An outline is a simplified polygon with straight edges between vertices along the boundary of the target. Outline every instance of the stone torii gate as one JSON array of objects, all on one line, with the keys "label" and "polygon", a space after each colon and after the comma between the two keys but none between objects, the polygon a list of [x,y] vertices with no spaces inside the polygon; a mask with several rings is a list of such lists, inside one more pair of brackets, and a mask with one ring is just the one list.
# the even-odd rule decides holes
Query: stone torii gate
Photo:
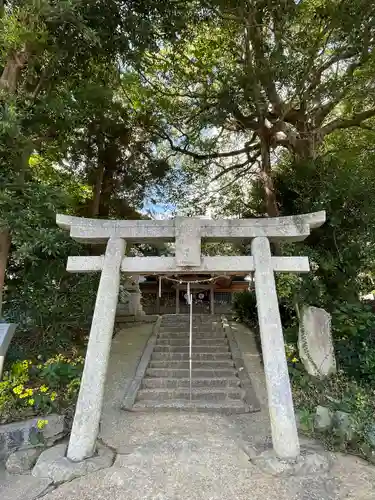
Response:
[{"label": "stone torii gate", "polygon": [[[57,225],[69,231],[71,237],[83,243],[106,243],[106,252],[103,256],[68,257],[67,269],[71,272],[101,272],[80,389],[67,455],[72,461],[80,461],[93,455],[99,427],[107,368],[117,305],[121,272],[131,275],[148,274],[158,274],[225,273],[230,274],[254,272],[258,315],[266,380],[273,446],[277,457],[284,459],[296,459],[300,451],[276,290],[274,272],[309,272],[308,257],[277,257],[271,255],[270,241],[301,241],[310,234],[310,229],[321,226],[325,221],[325,211],[313,213],[295,216],[272,218],[207,220],[194,218],[178,217],[172,220],[111,220],[89,219],[60,215],[56,216]],[[201,238],[209,241],[251,239],[251,256],[223,256],[207,257],[201,255]],[[175,257],[125,257],[126,243],[175,241]]]}]

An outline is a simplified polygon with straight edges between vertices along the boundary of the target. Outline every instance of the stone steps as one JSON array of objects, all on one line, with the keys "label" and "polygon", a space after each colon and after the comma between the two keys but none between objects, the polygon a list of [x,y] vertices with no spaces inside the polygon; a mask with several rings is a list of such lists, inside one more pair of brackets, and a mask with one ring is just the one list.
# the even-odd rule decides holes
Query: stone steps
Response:
[{"label": "stone steps", "polygon": [[[212,378],[210,379],[219,378],[232,378],[236,376],[236,370],[232,367],[227,365],[223,368],[214,368],[210,367],[202,368],[194,368],[192,374],[192,378],[205,378],[203,379]],[[151,378],[160,377],[169,379],[172,378],[177,379],[189,377],[189,368],[187,363],[187,368],[169,367],[151,367],[147,368],[146,373],[146,377],[153,377]]]},{"label": "stone steps", "polygon": [[158,411],[162,410],[167,411],[176,410],[194,412],[212,412],[225,414],[246,413],[250,411],[250,407],[241,400],[237,400],[221,402],[201,401],[173,400],[160,401],[154,400],[149,400],[147,401],[139,401],[134,404],[133,409],[135,411],[158,410]]},{"label": "stone steps", "polygon": [[[193,349],[197,347],[204,346],[228,346],[227,339],[224,337],[199,337],[199,339],[196,335],[193,339]],[[188,337],[186,338],[159,337],[157,341],[156,346],[186,346],[188,341]]]},{"label": "stone steps", "polygon": [[[229,388],[195,387],[192,390],[192,400],[215,401],[224,401],[229,400],[231,401],[241,399],[243,395],[243,390],[239,388]],[[140,389],[137,396],[137,401],[150,400],[159,400],[157,401],[166,400],[190,400],[190,392],[189,388],[153,388],[151,389]]]},{"label": "stone steps", "polygon": [[190,396],[189,326],[189,316],[164,316],[162,320],[154,348],[132,410],[139,411],[178,410],[197,411],[209,411],[229,413],[243,413],[251,410],[244,400],[245,391],[241,386],[228,341],[220,321],[212,318],[194,318],[193,323],[192,374],[191,386],[193,391]]},{"label": "stone steps", "polygon": [[[202,368],[205,369],[225,369],[234,367],[234,363],[232,359],[222,360],[219,361],[215,360],[199,360],[199,362],[195,358],[192,362],[192,366],[193,370]],[[149,366],[151,368],[156,368],[189,369],[189,360],[171,360],[151,359]]]},{"label": "stone steps", "polygon": [[[142,382],[141,388],[145,389],[160,388],[190,388],[190,379],[181,377],[182,378],[174,377],[169,378],[166,376],[164,377],[145,377]],[[192,378],[192,387],[200,387],[215,388],[213,387],[222,388],[237,387],[241,384],[237,377],[224,376],[226,377],[216,377],[212,378],[208,377],[202,378]]]},{"label": "stone steps", "polygon": [[[215,354],[213,353],[224,354],[222,353],[228,354],[229,350],[229,346],[224,344],[220,345],[213,344],[197,345],[193,345],[192,350],[193,354],[200,353],[210,353]],[[162,345],[156,344],[155,349],[154,347],[154,352],[169,353],[189,353],[189,345],[179,345],[175,346],[169,345]]]},{"label": "stone steps", "polygon": [[[152,361],[156,360],[169,361],[180,361],[189,360],[189,351],[183,352],[167,351],[165,352],[153,352],[151,359]],[[229,351],[225,352],[192,352],[192,359],[196,361],[219,361],[231,359]]]},{"label": "stone steps", "polygon": [[[159,335],[158,340],[171,339],[178,339],[182,340],[189,341],[189,332],[174,332],[170,333],[166,332],[160,332]],[[193,334],[193,340],[204,339],[208,338],[208,337],[212,338],[216,338],[226,340],[225,334],[220,331],[216,332],[214,331],[205,333],[199,332]]]}]

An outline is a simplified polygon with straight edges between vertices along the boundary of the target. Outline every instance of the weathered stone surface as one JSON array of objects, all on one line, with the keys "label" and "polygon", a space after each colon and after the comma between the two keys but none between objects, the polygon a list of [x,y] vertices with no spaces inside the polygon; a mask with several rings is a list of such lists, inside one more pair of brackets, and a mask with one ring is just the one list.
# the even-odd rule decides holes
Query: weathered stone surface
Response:
[{"label": "weathered stone surface", "polygon": [[262,349],[268,396],[273,445],[277,456],[281,458],[296,458],[299,454],[299,444],[290,383],[285,351],[283,335],[275,283],[269,240],[264,237],[259,237],[252,240],[251,249],[255,264],[255,281],[259,326],[261,335]]},{"label": "weathered stone surface", "polygon": [[125,249],[125,241],[119,238],[111,238],[108,242],[98,289],[95,308],[90,333],[85,362],[69,445],[67,456],[74,461],[79,461],[92,456],[97,438],[102,407],[105,381],[111,344],[118,298],[120,278],[120,268]]},{"label": "weathered stone surface", "polygon": [[267,450],[257,456],[251,458],[252,463],[260,468],[264,472],[276,476],[305,476],[314,474],[318,474],[329,471],[332,464],[332,455],[312,452],[302,452],[300,456],[295,460],[285,460],[278,458],[273,450]]},{"label": "weathered stone surface", "polygon": [[[56,414],[52,414],[45,417],[38,417],[31,419],[0,426],[0,459],[6,458],[11,453],[16,450],[34,447],[38,445],[43,446],[52,446],[55,442],[63,437],[68,431],[65,425],[64,417]],[[42,429],[38,429],[37,425],[38,419],[48,420],[48,424]]]},{"label": "weathered stone surface", "polygon": [[331,316],[324,309],[313,307],[305,307],[303,310],[300,325],[298,341],[298,347],[301,360],[306,370],[310,375],[321,378],[326,377],[336,372],[336,362],[334,354],[331,331]]},{"label": "weathered stone surface", "polygon": [[36,478],[29,474],[10,474],[5,468],[5,464],[0,461],[0,500],[35,500],[42,497],[45,493],[48,493],[48,489],[50,484],[50,480],[40,479]]},{"label": "weathered stone surface", "polygon": [[117,308],[116,314],[119,315],[125,316],[129,315],[134,316],[141,316],[145,314],[141,303],[141,297],[142,297],[139,285],[139,276],[134,276],[130,277],[121,277],[119,296],[119,301],[120,303]]},{"label": "weathered stone surface", "polygon": [[[183,220],[193,220],[200,225],[201,229],[200,233],[201,237],[213,240],[240,238],[251,238],[262,236],[278,239],[282,238],[292,241],[299,241],[305,239],[310,233],[310,229],[321,226],[325,221],[326,215],[324,211],[283,217],[251,219],[232,219],[216,220],[192,218],[179,218]],[[104,242],[114,236],[131,241],[143,242],[148,240],[171,241],[176,236],[175,225],[175,220],[110,220],[82,218],[56,214],[56,224],[65,229],[70,229],[71,236],[75,239],[85,242]]]},{"label": "weathered stone surface", "polygon": [[66,426],[64,416],[55,414],[51,414],[53,415],[49,415],[45,418],[48,422],[44,428],[43,431],[44,442],[46,446],[52,446],[55,442],[63,437],[67,434],[68,430]]},{"label": "weathered stone surface", "polygon": [[328,408],[321,406],[317,406],[315,415],[314,420],[314,426],[315,430],[321,431],[325,431],[329,430],[332,426],[332,413],[329,408]]},{"label": "weathered stone surface", "polygon": [[189,266],[199,266],[201,262],[201,222],[199,218],[177,217],[174,219],[175,227],[175,254],[176,264],[178,267]]},{"label": "weathered stone surface", "polygon": [[355,434],[351,417],[349,413],[342,411],[336,411],[333,416],[333,423],[336,433],[338,434],[350,442],[354,438],[354,434]]},{"label": "weathered stone surface", "polygon": [[22,474],[29,471],[35,464],[39,456],[42,452],[42,448],[29,448],[31,449],[20,450],[13,453],[9,456],[6,462],[6,468],[9,473],[16,474]]},{"label": "weathered stone surface", "polygon": [[109,467],[113,464],[114,456],[114,452],[108,448],[102,445],[98,445],[97,454],[91,458],[78,462],[74,462],[68,459],[65,455],[67,448],[67,444],[60,444],[43,452],[40,456],[32,472],[32,476],[44,479],[48,479],[55,483],[62,483],[102,469]]}]

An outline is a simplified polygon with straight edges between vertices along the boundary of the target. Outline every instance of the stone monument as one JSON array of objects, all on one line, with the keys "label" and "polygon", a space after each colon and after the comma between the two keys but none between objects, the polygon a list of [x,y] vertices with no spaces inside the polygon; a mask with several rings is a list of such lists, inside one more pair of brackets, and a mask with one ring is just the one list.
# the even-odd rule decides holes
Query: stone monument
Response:
[{"label": "stone monument", "polygon": [[300,325],[298,339],[298,349],[301,360],[307,372],[311,375],[322,379],[332,374],[336,373],[336,362],[332,338],[331,327],[331,315],[323,309],[310,306],[303,308],[300,320]]},{"label": "stone monument", "polygon": [[[273,448],[277,458],[294,460],[300,455],[300,450],[288,371],[274,276],[274,272],[309,272],[309,262],[307,257],[277,257],[271,255],[270,241],[301,241],[310,234],[310,229],[318,227],[325,222],[325,211],[310,214],[273,218],[208,220],[184,217],[177,217],[172,220],[99,220],[57,215],[57,225],[70,231],[71,238],[83,243],[107,244],[105,255],[86,257],[69,257],[67,267],[69,272],[101,272],[82,379],[67,455],[72,461],[80,461],[93,455],[100,422],[105,380],[117,305],[121,272],[131,276],[143,274],[169,275],[178,274],[230,274],[254,272],[255,286],[271,424]],[[210,241],[252,239],[251,256],[221,256],[209,257],[201,255],[201,238]],[[175,257],[125,257],[125,245],[135,243],[156,241],[175,241]]]}]

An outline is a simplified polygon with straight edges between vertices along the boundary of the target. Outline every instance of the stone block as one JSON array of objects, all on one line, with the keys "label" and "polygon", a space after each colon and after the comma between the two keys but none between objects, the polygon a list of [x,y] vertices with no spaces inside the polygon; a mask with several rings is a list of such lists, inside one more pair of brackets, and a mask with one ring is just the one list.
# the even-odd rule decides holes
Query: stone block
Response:
[{"label": "stone block", "polygon": [[329,430],[332,426],[332,413],[329,408],[328,408],[321,406],[317,406],[315,415],[314,420],[314,426],[315,430],[321,431],[325,431]]},{"label": "stone block", "polygon": [[[68,431],[65,425],[64,416],[53,414],[45,417],[37,417],[28,420],[2,425],[0,427],[0,459],[5,459],[13,452],[17,450],[31,448],[39,444],[41,446],[52,446],[55,442],[63,437]],[[38,429],[37,425],[38,419],[48,420],[48,424],[42,429]]]},{"label": "stone block", "polygon": [[350,414],[346,412],[342,411],[336,411],[333,416],[333,424],[336,434],[349,441],[354,439],[355,432],[352,419]]},{"label": "stone block", "polygon": [[31,449],[20,450],[13,453],[9,456],[6,462],[6,468],[9,473],[16,474],[20,474],[27,473],[35,464],[39,456],[42,452],[42,448],[29,448]]},{"label": "stone block", "polygon": [[67,448],[67,444],[59,444],[45,451],[40,455],[32,471],[32,476],[42,479],[47,479],[56,484],[72,480],[90,473],[95,472],[101,469],[111,467],[113,463],[115,454],[112,450],[102,445],[98,445],[96,455],[88,459],[78,462],[73,462],[65,456]]},{"label": "stone block", "polygon": [[334,353],[331,330],[331,316],[324,309],[313,307],[305,307],[302,312],[302,316],[300,320],[300,324],[298,340],[298,347],[301,360],[307,372],[311,375],[320,378],[324,378],[336,372],[336,361]]}]

